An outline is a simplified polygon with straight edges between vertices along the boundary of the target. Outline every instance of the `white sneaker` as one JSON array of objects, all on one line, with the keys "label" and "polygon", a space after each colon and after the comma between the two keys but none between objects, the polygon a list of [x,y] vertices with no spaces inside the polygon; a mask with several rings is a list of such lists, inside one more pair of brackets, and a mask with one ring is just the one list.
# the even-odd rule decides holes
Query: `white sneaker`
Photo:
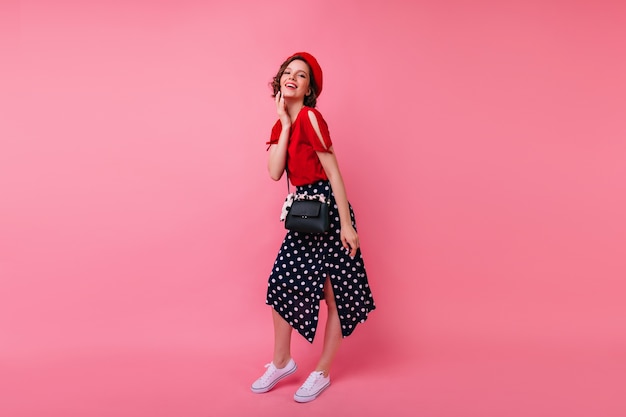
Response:
[{"label": "white sneaker", "polygon": [[295,372],[297,368],[297,364],[291,358],[284,368],[277,368],[272,362],[265,365],[267,369],[264,374],[253,383],[251,387],[252,392],[257,393],[264,393],[269,391],[282,379]]},{"label": "white sneaker", "polygon": [[294,400],[297,402],[303,403],[312,401],[318,397],[330,384],[330,376],[324,377],[324,373],[321,371],[314,371],[309,376],[302,386],[297,391],[294,396]]}]

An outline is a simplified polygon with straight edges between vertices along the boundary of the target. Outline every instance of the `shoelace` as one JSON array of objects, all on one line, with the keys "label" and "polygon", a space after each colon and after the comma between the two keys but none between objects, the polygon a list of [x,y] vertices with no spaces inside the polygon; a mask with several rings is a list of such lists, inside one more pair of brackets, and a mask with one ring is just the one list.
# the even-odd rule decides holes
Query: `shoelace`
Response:
[{"label": "shoelace", "polygon": [[262,381],[267,381],[270,377],[277,369],[274,365],[273,367],[273,363],[269,363],[265,365],[264,365],[267,369],[261,378]]},{"label": "shoelace", "polygon": [[305,382],[302,386],[303,389],[308,389],[312,388],[315,383],[319,379],[323,376],[323,372],[319,371],[321,372],[316,372],[309,375],[309,376]]}]

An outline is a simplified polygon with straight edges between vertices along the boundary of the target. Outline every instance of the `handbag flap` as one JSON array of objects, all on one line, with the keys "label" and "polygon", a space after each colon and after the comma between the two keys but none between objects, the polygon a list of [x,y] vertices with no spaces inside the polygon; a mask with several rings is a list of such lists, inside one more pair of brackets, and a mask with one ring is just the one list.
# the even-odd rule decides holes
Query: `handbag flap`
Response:
[{"label": "handbag flap", "polygon": [[300,216],[315,217],[319,216],[321,203],[318,201],[295,201],[292,206],[290,210],[290,214],[294,216]]}]

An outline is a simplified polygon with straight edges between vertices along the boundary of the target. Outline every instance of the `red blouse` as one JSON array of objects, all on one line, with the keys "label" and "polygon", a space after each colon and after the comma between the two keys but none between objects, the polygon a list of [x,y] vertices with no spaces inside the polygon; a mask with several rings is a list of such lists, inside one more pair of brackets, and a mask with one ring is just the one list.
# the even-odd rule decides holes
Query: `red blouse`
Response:
[{"label": "red blouse", "polygon": [[[316,152],[331,152],[330,148],[332,144],[327,124],[318,110],[306,106],[302,108],[291,127],[289,141],[287,151],[287,167],[290,181],[294,186],[298,186],[310,184],[320,180],[327,180],[328,178],[320,162]],[[268,145],[277,144],[283,126],[279,119],[272,128],[270,139],[267,143]],[[314,129],[309,117],[309,111],[313,112],[316,117],[325,146],[323,145]]]}]

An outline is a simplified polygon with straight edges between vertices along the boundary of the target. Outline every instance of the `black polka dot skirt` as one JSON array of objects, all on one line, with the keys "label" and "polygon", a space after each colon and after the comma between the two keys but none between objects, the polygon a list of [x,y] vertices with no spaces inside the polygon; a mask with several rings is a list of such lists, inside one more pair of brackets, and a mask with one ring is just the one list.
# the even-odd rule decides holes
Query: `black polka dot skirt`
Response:
[{"label": "black polka dot skirt", "polygon": [[[330,231],[323,234],[313,234],[289,231],[282,243],[269,278],[266,303],[274,308],[288,323],[310,342],[313,342],[318,324],[320,301],[324,298],[323,291],[326,277],[330,277],[330,282],[335,296],[343,337],[349,336],[359,323],[365,322],[369,313],[375,309],[360,248],[354,258],[349,257],[341,243],[339,213],[331,191],[330,220]],[[327,180],[304,186],[297,187],[297,192],[307,194],[327,194],[330,186]],[[352,225],[356,228],[354,213],[350,206]]]}]

